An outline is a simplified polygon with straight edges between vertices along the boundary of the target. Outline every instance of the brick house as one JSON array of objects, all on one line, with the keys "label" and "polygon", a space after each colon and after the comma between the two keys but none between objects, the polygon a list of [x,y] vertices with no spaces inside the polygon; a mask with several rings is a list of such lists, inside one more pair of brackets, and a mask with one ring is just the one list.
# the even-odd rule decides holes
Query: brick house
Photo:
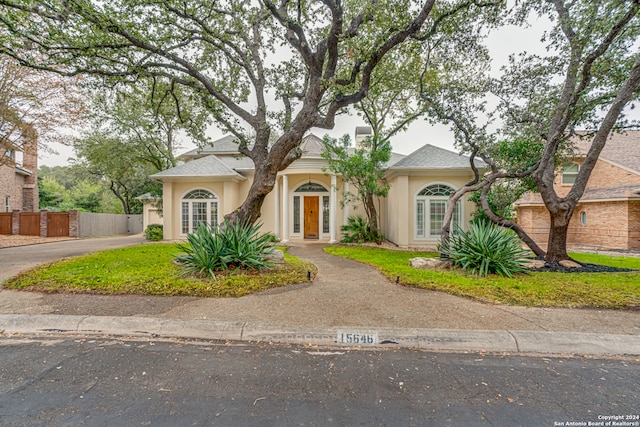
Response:
[{"label": "brick house", "polygon": [[[569,227],[567,241],[568,246],[624,250],[640,250],[640,130],[611,134],[591,174],[582,198],[576,207]],[[549,224],[549,214],[539,194],[529,194],[524,196],[516,203],[518,222],[533,239],[543,247],[548,242]],[[562,196],[568,193],[584,160],[585,155],[590,146],[590,141],[580,138],[576,143],[576,155],[570,162],[561,167],[556,176],[554,187],[557,193]]]},{"label": "brick house", "polygon": [[2,150],[0,162],[0,212],[10,212],[14,210],[19,210],[25,212],[37,212],[39,208],[39,197],[37,181],[37,137],[34,129],[29,125],[22,133],[23,143],[19,145],[7,141],[0,146]]}]

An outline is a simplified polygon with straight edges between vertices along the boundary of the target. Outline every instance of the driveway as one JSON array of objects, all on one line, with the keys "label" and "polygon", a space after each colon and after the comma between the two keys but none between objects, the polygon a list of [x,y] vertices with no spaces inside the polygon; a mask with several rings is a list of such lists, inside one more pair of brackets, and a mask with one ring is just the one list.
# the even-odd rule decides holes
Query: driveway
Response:
[{"label": "driveway", "polygon": [[92,238],[68,240],[23,246],[0,248],[0,285],[8,278],[13,276],[23,271],[43,263],[51,262],[66,258],[103,250],[136,245],[144,242],[144,237],[141,233],[137,235],[125,236]]}]

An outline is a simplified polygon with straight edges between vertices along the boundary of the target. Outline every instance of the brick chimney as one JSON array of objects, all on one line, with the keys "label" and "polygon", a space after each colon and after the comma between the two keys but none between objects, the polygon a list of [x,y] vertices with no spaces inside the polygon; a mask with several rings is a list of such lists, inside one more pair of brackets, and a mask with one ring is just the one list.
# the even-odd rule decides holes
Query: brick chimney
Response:
[{"label": "brick chimney", "polygon": [[23,157],[22,168],[31,173],[25,179],[22,194],[23,203],[22,210],[26,212],[35,212],[39,210],[39,194],[37,182],[38,155],[37,142],[37,133],[33,126],[29,124],[23,124],[21,127]]}]

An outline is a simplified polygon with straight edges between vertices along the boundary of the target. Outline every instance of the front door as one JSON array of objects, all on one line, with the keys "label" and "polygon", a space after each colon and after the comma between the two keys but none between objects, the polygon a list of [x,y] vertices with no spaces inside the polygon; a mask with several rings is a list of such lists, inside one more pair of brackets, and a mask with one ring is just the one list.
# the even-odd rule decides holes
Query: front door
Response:
[{"label": "front door", "polygon": [[319,239],[319,196],[304,196],[304,239]]}]

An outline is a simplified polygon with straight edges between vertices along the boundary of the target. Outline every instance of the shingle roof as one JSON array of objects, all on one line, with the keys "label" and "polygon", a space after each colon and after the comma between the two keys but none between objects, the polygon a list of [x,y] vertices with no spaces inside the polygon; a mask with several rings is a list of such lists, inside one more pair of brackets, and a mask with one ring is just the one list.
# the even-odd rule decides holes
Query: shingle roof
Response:
[{"label": "shingle roof", "polygon": [[301,143],[300,148],[302,152],[302,157],[321,157],[320,155],[324,149],[325,144],[323,140],[313,134],[309,134],[303,138]]},{"label": "shingle roof", "polygon": [[[427,144],[398,161],[389,168],[390,170],[403,169],[457,169],[470,167],[468,156],[458,154],[454,152]],[[476,158],[475,163],[477,167],[484,167],[485,163]]]},{"label": "shingle roof", "polygon": [[227,135],[215,141],[211,144],[203,147],[194,149],[182,154],[177,158],[187,158],[200,156],[204,156],[212,154],[229,154],[238,153],[238,140],[233,135]]},{"label": "shingle roof", "polygon": [[194,160],[150,176],[153,178],[184,177],[188,176],[192,177],[196,176],[203,177],[234,177],[245,178],[224,163],[221,159],[213,155]]},{"label": "shingle roof", "polygon": [[[640,173],[640,130],[629,130],[622,133],[614,133],[610,135],[600,155],[601,159],[607,160]],[[586,155],[591,145],[591,139],[575,137],[575,141],[579,154]]]},{"label": "shingle roof", "polygon": [[[594,188],[587,188],[580,200],[580,203],[585,202],[601,200],[636,198],[640,197],[640,185],[636,183],[637,184],[627,184],[615,186]],[[516,205],[525,204],[544,205],[541,195],[538,193],[527,193],[515,202]]]}]

